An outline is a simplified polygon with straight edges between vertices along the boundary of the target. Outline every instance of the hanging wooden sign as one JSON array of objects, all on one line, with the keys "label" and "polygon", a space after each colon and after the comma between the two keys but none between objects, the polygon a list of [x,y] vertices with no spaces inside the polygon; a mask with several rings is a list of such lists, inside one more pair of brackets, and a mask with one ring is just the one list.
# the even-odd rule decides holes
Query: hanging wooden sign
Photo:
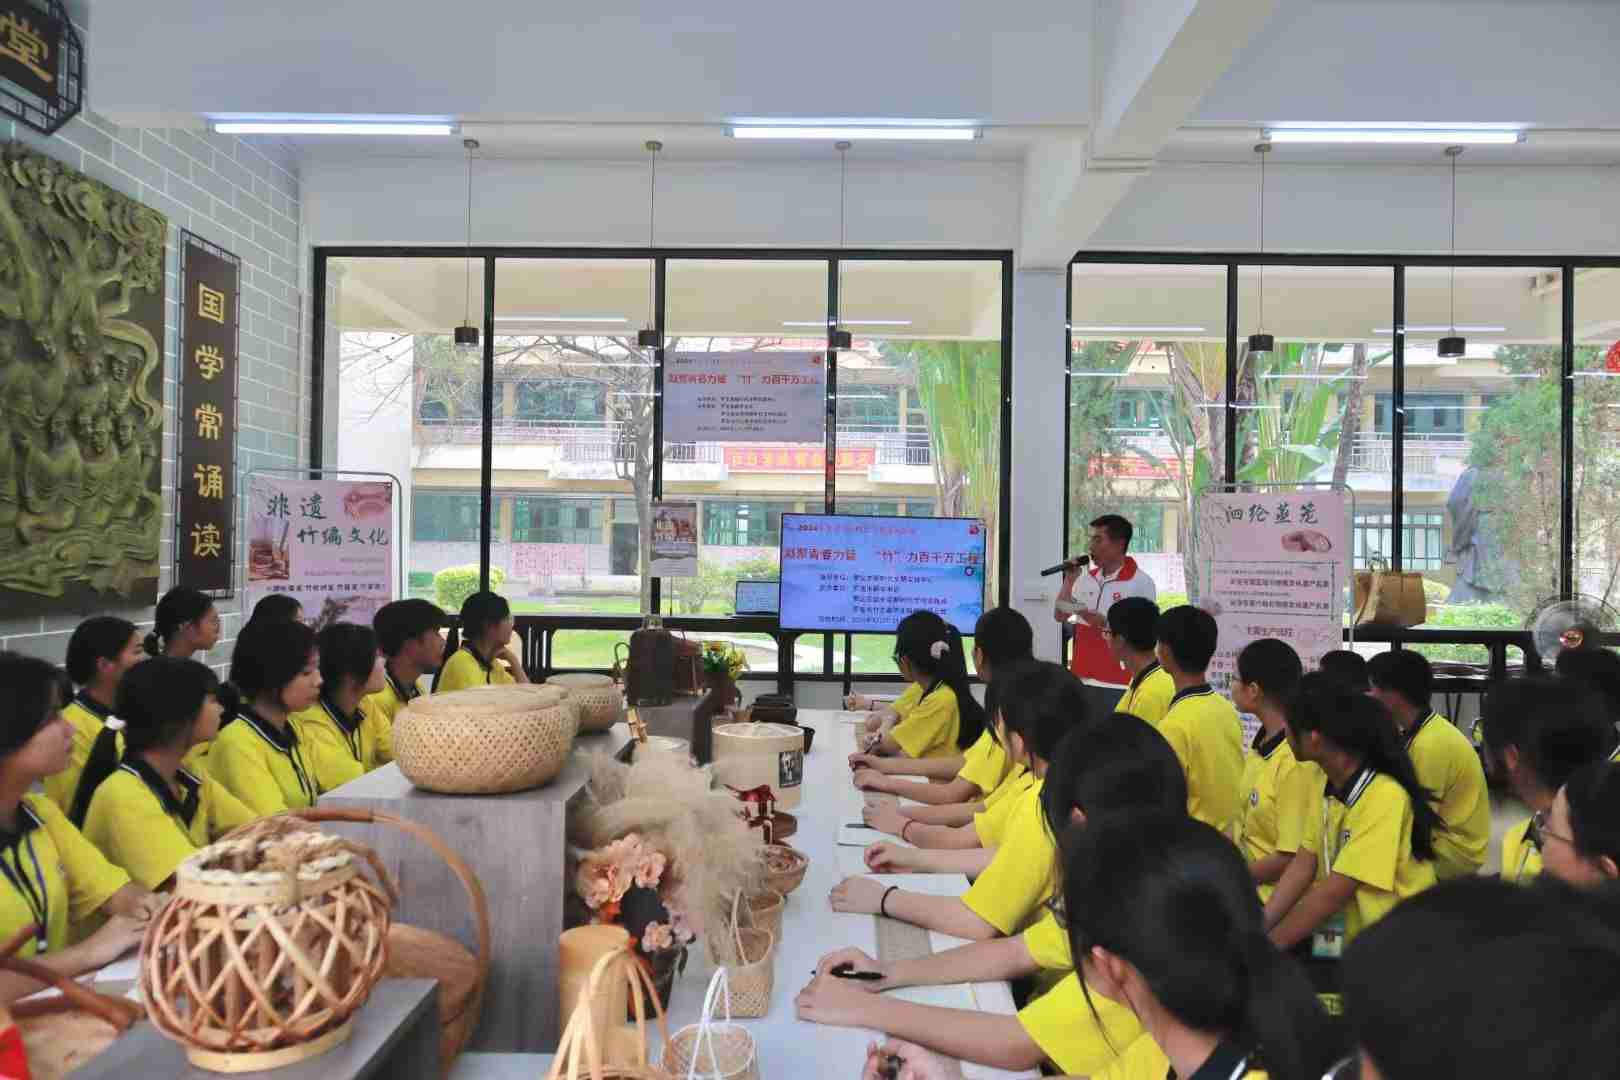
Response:
[{"label": "hanging wooden sign", "polygon": [[0,0],[0,111],[45,135],[53,134],[80,112],[83,103],[84,53],[81,40],[60,0]]},{"label": "hanging wooden sign", "polygon": [[176,491],[175,583],[218,594],[234,589],[236,498],[236,448],[239,358],[240,259],[185,230],[181,231],[183,300],[181,330]]}]

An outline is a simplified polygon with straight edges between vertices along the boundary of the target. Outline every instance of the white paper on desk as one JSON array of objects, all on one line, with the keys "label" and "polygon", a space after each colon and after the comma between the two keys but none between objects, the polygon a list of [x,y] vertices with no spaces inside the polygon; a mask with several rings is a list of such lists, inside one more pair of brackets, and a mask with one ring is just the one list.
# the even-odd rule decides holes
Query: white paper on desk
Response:
[{"label": "white paper on desk", "polygon": [[837,845],[852,847],[865,847],[882,840],[889,840],[894,839],[875,829],[859,824],[844,823],[840,825],[837,840]]},{"label": "white paper on desk", "polygon": [[836,720],[841,723],[850,724],[864,724],[871,714],[867,712],[845,711],[840,711],[836,713]]}]

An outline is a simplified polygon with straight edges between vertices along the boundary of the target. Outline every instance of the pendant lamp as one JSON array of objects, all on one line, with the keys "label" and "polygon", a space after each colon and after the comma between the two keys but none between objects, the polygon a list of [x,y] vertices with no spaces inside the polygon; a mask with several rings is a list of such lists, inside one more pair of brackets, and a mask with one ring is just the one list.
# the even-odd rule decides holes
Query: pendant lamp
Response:
[{"label": "pendant lamp", "polygon": [[1466,353],[1466,339],[1456,333],[1455,302],[1456,207],[1456,175],[1457,159],[1464,150],[1464,146],[1454,145],[1446,148],[1444,152],[1450,160],[1450,253],[1451,257],[1450,278],[1450,334],[1438,340],[1437,356],[1444,359],[1461,359]]},{"label": "pendant lamp", "polygon": [[1259,253],[1262,260],[1259,265],[1259,306],[1258,331],[1247,338],[1247,350],[1251,355],[1262,356],[1268,355],[1274,351],[1274,336],[1264,331],[1264,282],[1265,266],[1264,262],[1265,192],[1266,157],[1271,150],[1271,143],[1263,141],[1254,146],[1254,151],[1259,157],[1260,164],[1259,207]]},{"label": "pendant lamp", "polygon": [[472,241],[472,183],[473,155],[480,145],[477,139],[467,138],[462,141],[467,154],[467,180],[465,274],[465,303],[463,324],[454,329],[454,347],[457,352],[466,355],[478,354],[480,350],[480,330],[472,324],[470,303],[471,291]]},{"label": "pendant lamp", "polygon": [[[656,258],[649,258],[649,324],[637,334],[637,346],[644,349],[656,349],[662,346],[662,336],[656,325]],[[644,145],[650,156],[649,207],[649,253],[655,248],[656,197],[656,169],[657,155],[663,148],[662,141],[648,140]]]},{"label": "pendant lamp", "polygon": [[[847,154],[852,145],[850,141],[839,141],[834,145],[840,154],[840,236],[839,247],[840,253],[838,291],[838,303],[840,310],[845,306],[846,300],[843,288],[843,271],[844,263],[843,254],[846,242],[847,188]],[[839,350],[848,350],[852,348],[852,334],[842,326],[841,318],[831,334],[831,348]]]}]

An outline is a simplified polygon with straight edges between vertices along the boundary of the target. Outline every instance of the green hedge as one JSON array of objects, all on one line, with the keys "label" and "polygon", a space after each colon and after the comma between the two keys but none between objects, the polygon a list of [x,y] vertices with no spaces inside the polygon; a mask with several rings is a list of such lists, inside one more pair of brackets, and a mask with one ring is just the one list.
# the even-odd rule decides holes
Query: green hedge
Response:
[{"label": "green hedge", "polygon": [[[463,603],[479,589],[479,566],[475,564],[445,568],[432,576],[436,603],[447,612],[453,614],[459,612]],[[505,579],[505,572],[495,566],[490,569],[490,589],[498,591]]]}]

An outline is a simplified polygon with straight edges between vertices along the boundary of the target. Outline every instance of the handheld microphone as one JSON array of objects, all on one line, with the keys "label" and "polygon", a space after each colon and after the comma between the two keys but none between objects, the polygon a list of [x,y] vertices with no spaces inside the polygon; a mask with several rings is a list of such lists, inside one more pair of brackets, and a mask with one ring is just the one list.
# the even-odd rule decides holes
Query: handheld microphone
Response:
[{"label": "handheld microphone", "polygon": [[1040,576],[1049,576],[1061,573],[1070,567],[1083,568],[1090,564],[1090,556],[1082,555],[1072,560],[1049,567],[1040,572]]}]

